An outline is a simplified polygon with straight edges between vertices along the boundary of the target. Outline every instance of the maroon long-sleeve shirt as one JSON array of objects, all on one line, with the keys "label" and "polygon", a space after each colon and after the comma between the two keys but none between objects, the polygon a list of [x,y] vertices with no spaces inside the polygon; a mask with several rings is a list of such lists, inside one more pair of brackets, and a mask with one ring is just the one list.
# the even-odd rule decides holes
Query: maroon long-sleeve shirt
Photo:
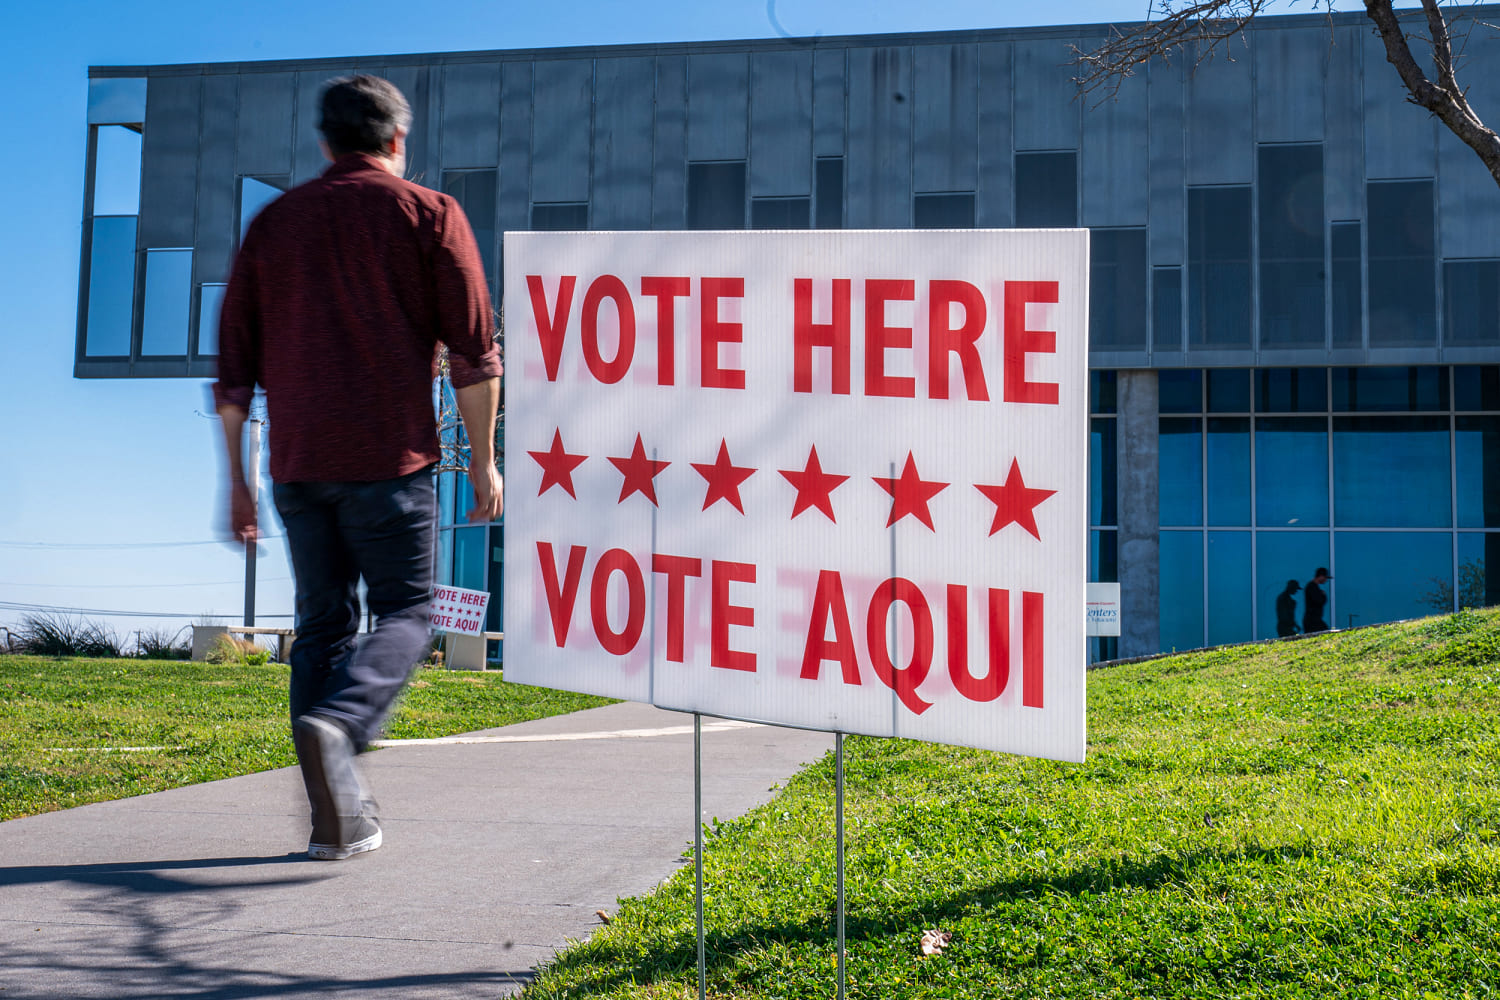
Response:
[{"label": "maroon long-sleeve shirt", "polygon": [[277,481],[373,481],[406,475],[439,460],[432,391],[437,342],[448,345],[452,383],[459,389],[502,374],[482,260],[468,223],[454,198],[394,177],[369,155],[342,156],[318,178],[294,188],[267,206],[249,227],[233,265],[222,308],[216,403],[248,407],[257,382],[267,391],[271,476]]}]

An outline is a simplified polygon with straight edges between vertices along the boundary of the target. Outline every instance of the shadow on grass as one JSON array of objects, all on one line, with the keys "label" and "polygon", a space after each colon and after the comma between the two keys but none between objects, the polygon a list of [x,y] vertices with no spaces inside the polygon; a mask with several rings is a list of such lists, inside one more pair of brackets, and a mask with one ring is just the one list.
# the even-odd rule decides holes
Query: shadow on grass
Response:
[{"label": "shadow on grass", "polygon": [[[860,905],[846,914],[846,939],[850,942],[910,933],[993,909],[1001,905],[1053,895],[1103,894],[1118,889],[1155,889],[1183,880],[1198,870],[1245,864],[1279,864],[1311,856],[1311,850],[1287,847],[1195,852],[1187,855],[1160,855],[1149,861],[1100,865],[1057,875],[1009,880],[940,898],[929,897],[909,907],[896,906],[893,899],[868,908],[884,911],[874,916],[859,913]],[[610,970],[587,979],[567,995],[587,996],[606,992],[624,983],[643,982],[696,967],[696,938],[691,935],[648,941],[644,950],[632,944],[617,950],[612,940],[594,940],[587,947],[563,954],[548,971],[601,964]],[[835,910],[830,904],[826,917],[805,920],[742,925],[731,933],[708,931],[705,936],[706,965],[710,971],[733,964],[741,954],[773,944],[832,949],[836,946]]]}]

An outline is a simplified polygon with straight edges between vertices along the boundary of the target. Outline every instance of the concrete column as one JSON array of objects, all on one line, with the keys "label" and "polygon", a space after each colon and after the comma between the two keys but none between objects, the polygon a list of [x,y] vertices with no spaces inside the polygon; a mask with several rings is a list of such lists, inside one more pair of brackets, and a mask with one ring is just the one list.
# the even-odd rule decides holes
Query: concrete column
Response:
[{"label": "concrete column", "polygon": [[1160,652],[1159,617],[1159,436],[1157,371],[1149,370],[1120,370],[1117,375],[1118,563],[1121,592],[1121,633],[1118,653],[1123,658]]}]

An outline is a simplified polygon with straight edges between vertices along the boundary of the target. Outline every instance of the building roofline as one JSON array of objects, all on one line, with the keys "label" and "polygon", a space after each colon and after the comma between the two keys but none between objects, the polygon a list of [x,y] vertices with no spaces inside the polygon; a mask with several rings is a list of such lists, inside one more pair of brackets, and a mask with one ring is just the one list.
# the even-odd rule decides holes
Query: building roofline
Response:
[{"label": "building roofline", "polygon": [[[1101,37],[1114,27],[1131,28],[1143,21],[1105,23],[826,36],[729,39],[724,40],[435,52],[206,63],[89,66],[88,75],[92,79],[148,76],[214,75],[294,71],[306,69],[335,70],[378,65],[385,67],[679,55],[736,52],[764,52],[967,43],[1055,38],[1061,40]],[[1337,27],[1370,25],[1364,13],[1311,13],[1256,17],[1252,31],[1306,26],[1317,20]],[[1500,16],[1500,4],[1482,4],[1464,9],[1463,16]],[[1423,16],[1415,8],[1402,16]]]}]

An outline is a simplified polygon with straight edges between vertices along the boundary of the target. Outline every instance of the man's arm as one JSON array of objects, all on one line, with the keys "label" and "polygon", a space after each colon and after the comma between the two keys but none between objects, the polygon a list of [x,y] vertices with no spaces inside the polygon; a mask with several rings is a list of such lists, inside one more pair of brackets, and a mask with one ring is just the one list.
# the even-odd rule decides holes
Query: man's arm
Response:
[{"label": "man's arm", "polygon": [[253,397],[258,368],[258,317],[255,302],[255,276],[253,249],[255,231],[252,227],[234,261],[221,310],[218,378],[213,388],[215,407],[222,424],[229,482],[230,508],[230,529],[238,541],[252,541],[258,537],[256,502],[247,488],[242,447],[243,429]]},{"label": "man's arm", "polygon": [[489,378],[467,386],[455,388],[455,399],[469,442],[470,457],[469,474],[475,501],[467,517],[470,522],[495,521],[503,512],[503,481],[495,465],[494,442],[496,415],[499,404],[499,378]]}]

